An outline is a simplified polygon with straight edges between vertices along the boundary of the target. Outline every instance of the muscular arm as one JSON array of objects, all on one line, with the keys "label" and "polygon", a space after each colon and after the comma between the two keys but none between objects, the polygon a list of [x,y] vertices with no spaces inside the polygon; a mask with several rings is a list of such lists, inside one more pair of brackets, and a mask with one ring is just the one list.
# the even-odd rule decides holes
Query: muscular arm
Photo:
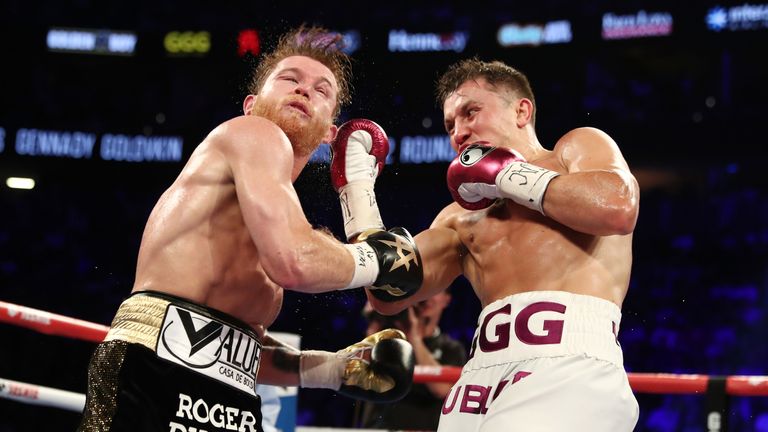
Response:
[{"label": "muscular arm", "polygon": [[553,179],[549,185],[543,201],[545,215],[577,231],[599,236],[630,234],[634,229],[639,209],[639,188],[616,144],[607,134],[592,128],[580,128],[568,133],[559,141],[554,150],[567,170],[567,173]]},{"label": "muscular arm", "polygon": [[259,384],[263,384],[285,386],[299,386],[300,351],[266,334],[262,339],[263,346],[260,366],[257,379]]},{"label": "muscular arm", "polygon": [[462,272],[463,246],[460,241],[458,234],[448,223],[450,214],[455,206],[449,206],[438,215],[430,228],[418,234],[415,239],[421,255],[424,274],[421,288],[413,295],[405,299],[395,302],[384,302],[377,299],[366,290],[366,294],[374,309],[385,315],[393,315],[403,310],[407,307],[430,297],[448,287]]},{"label": "muscular arm", "polygon": [[292,148],[287,138],[275,124],[258,117],[245,116],[230,120],[222,133],[215,137],[229,164],[244,221],[258,250],[261,263],[268,277],[283,288],[306,292],[320,292],[345,287],[352,278],[354,266],[353,259],[338,241],[313,229],[306,219],[293,186],[291,176],[294,161]]}]

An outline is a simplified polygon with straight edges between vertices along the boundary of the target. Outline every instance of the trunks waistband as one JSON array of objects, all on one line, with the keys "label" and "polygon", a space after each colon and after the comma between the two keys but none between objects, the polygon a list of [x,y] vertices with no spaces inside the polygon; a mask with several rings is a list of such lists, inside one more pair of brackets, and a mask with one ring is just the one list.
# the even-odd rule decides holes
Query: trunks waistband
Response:
[{"label": "trunks waistband", "polygon": [[216,310],[168,294],[150,291],[143,291],[132,294],[119,307],[105,341],[119,340],[142,345],[155,352],[157,356],[220,381],[253,395],[261,352],[261,344],[255,332],[242,321]]},{"label": "trunks waistband", "polygon": [[470,354],[470,359],[464,368],[464,372],[481,368],[542,357],[553,357],[571,355],[582,355],[608,361],[623,368],[623,356],[618,340],[621,313],[619,307],[612,302],[592,296],[556,291],[533,291],[508,296],[487,305],[480,314]]}]

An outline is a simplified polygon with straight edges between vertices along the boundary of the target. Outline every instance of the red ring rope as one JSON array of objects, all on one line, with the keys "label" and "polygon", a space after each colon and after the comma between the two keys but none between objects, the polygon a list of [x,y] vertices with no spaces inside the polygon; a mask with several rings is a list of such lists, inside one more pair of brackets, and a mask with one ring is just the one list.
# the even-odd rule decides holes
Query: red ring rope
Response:
[{"label": "red ring rope", "polygon": [[32,329],[45,334],[69,337],[75,339],[85,340],[95,342],[101,342],[104,338],[110,327],[102,325],[34,309],[0,301],[0,321],[18,326]]},{"label": "red ring rope", "polygon": [[[32,329],[47,334],[56,335],[101,343],[110,327],[102,325],[0,301],[0,321],[11,324]],[[710,375],[699,375],[648,373],[628,373],[630,384],[634,392],[657,394],[705,394],[710,379]],[[726,381],[726,394],[734,396],[768,396],[768,376],[727,376]],[[458,380],[462,368],[454,366],[417,366],[414,375],[414,383],[441,382],[453,383]]]}]

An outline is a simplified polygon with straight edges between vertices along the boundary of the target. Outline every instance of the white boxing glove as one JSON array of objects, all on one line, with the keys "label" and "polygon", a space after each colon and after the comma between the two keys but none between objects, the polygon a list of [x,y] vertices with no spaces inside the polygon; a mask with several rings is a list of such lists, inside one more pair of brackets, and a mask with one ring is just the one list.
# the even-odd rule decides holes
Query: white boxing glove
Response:
[{"label": "white boxing glove", "polygon": [[384,227],[377,204],[374,189],[375,180],[383,169],[389,149],[388,139],[383,129],[373,121],[365,119],[355,119],[345,122],[339,129],[336,137],[331,143],[332,158],[331,163],[331,179],[334,189],[339,193],[344,221],[345,234],[348,240],[368,229],[383,229]]}]

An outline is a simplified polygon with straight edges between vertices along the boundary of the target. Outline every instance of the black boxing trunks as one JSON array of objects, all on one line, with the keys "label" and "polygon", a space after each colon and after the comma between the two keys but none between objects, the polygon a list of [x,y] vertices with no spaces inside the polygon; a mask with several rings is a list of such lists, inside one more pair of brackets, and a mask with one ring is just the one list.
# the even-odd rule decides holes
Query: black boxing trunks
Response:
[{"label": "black boxing trunks", "polygon": [[133,294],[120,305],[106,339],[97,347],[89,365],[87,399],[83,418],[78,430],[83,432],[124,431],[208,432],[221,431],[262,432],[260,400],[254,389],[261,351],[261,345],[254,331],[240,320],[220,312],[167,294],[146,291]]}]

